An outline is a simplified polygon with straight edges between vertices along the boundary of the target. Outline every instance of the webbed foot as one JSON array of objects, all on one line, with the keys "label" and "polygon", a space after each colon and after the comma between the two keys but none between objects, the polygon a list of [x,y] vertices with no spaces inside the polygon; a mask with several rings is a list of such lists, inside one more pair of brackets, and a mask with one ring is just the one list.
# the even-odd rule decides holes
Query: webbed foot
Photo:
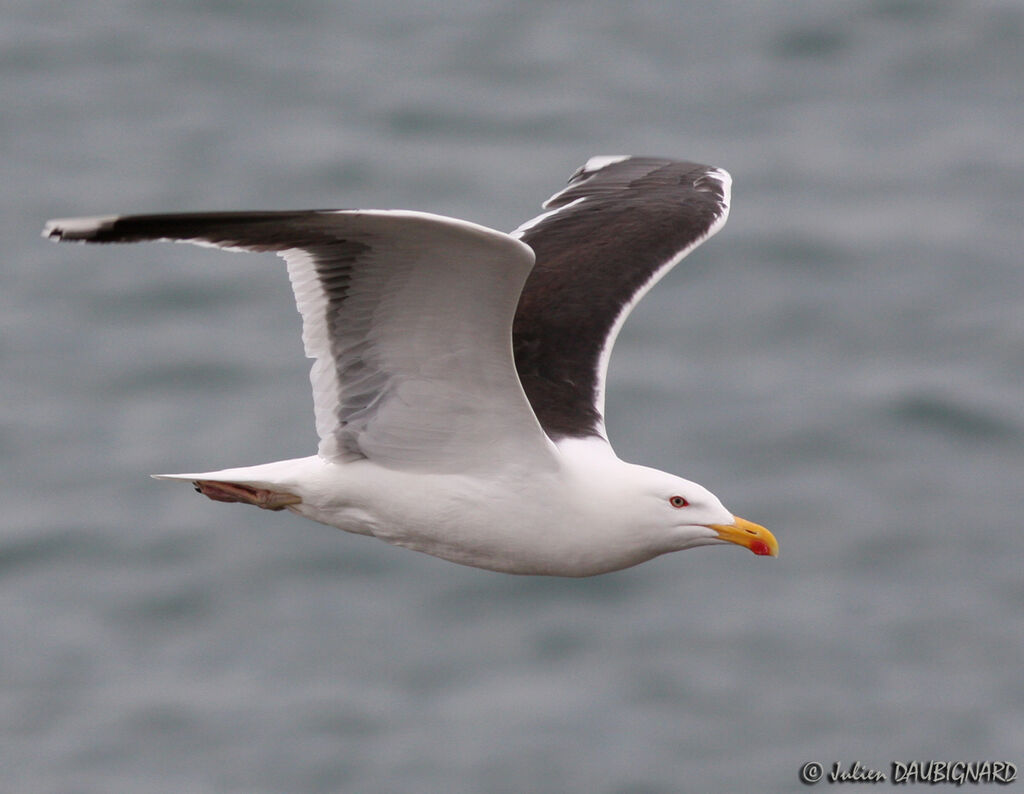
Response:
[{"label": "webbed foot", "polygon": [[196,491],[215,501],[226,502],[237,502],[251,504],[264,509],[278,511],[301,502],[301,498],[293,494],[254,488],[234,483],[213,481],[200,481],[193,482]]}]

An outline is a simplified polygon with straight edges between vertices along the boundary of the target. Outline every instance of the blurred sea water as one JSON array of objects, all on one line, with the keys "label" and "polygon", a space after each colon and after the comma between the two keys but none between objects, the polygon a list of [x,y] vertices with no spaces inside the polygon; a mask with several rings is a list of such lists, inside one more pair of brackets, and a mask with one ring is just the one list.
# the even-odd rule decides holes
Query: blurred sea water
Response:
[{"label": "blurred sea water", "polygon": [[[0,790],[7,792],[560,792],[795,791],[805,761],[860,763],[889,772],[892,760],[1004,760],[1024,767],[1024,584],[1021,577],[1024,449],[1024,275],[1020,261],[1024,175],[1024,6],[998,0],[911,0],[683,3],[365,2],[6,2],[0,32],[0,228],[5,247],[0,313]],[[316,443],[297,316],[280,260],[175,246],[58,248],[37,237],[46,218],[134,211],[310,207],[400,207],[449,214],[507,230],[518,226],[591,155],[629,152],[693,159],[727,168],[735,179],[731,221],[649,294],[625,326],[611,364],[607,424],[620,456],[702,481],[737,512],[774,530],[782,546],[778,561],[718,547],[668,556],[628,571],[581,581],[506,576],[458,567],[284,515],[215,504],[147,474],[240,465],[310,454]]]}]

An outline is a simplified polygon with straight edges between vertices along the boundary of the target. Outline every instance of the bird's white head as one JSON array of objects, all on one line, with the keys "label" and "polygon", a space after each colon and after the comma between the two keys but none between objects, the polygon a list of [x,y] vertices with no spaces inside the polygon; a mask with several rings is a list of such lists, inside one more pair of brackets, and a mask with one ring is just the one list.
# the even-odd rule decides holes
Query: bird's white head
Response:
[{"label": "bird's white head", "polygon": [[678,541],[681,549],[713,544],[732,543],[746,548],[758,555],[778,556],[778,543],[772,533],[765,528],[730,513],[716,496],[699,484],[671,475],[650,469],[654,500],[660,502],[671,536]]},{"label": "bird's white head", "polygon": [[625,484],[644,505],[643,510],[635,509],[634,516],[643,523],[643,530],[664,544],[666,551],[682,550],[699,546],[730,543],[745,547],[757,555],[778,556],[778,544],[771,532],[761,526],[734,515],[726,509],[715,495],[699,484],[652,468],[625,463],[621,472]]},{"label": "bird's white head", "polygon": [[615,456],[609,445],[601,439],[580,439],[558,443],[567,469],[575,481],[574,492],[586,503],[578,505],[576,512],[583,521],[585,535],[594,541],[603,531],[607,548],[627,549],[616,567],[623,567],[663,554],[701,546],[729,543],[739,545],[759,555],[778,556],[778,544],[773,534],[763,527],[733,515],[715,495],[699,484],[656,469],[624,462]]}]

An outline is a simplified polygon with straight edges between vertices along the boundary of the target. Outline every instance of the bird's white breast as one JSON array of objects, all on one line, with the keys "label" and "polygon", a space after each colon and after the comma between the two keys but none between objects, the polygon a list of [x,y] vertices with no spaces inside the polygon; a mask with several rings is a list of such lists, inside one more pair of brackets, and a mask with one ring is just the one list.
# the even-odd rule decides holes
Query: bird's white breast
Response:
[{"label": "bird's white breast", "polygon": [[578,472],[565,468],[540,475],[524,466],[509,465],[486,475],[409,473],[383,468],[365,460],[340,465],[327,462],[304,484],[303,503],[291,509],[311,519],[359,534],[370,534],[384,541],[458,563],[509,573],[584,576],[620,569],[647,560],[663,551],[653,546],[638,545],[635,531],[618,521],[618,512],[608,501],[607,489],[587,488],[587,477],[581,482]]}]

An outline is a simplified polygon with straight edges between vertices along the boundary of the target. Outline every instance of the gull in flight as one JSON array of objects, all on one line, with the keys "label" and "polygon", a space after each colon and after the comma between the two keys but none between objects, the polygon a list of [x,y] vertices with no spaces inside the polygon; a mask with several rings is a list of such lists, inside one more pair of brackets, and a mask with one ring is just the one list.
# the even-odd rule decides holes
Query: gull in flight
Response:
[{"label": "gull in flight", "polygon": [[313,456],[218,471],[156,476],[189,482],[212,500],[290,511],[319,522],[466,565],[514,574],[589,576],[629,567],[666,553],[712,544],[737,544],[759,555],[777,556],[778,543],[767,529],[735,516],[707,488],[674,475],[619,460],[608,442],[604,422],[605,377],[613,342],[632,308],[661,277],[724,224],[729,208],[731,179],[723,169],[658,157],[608,156],[591,158],[544,206],[544,212],[510,233],[424,212],[392,210],[320,210],[126,215],[49,221],[43,233],[54,240],[102,243],[170,240],[240,251],[275,252],[284,259],[302,321],[305,352],[313,361],[311,380],[319,448]]}]

